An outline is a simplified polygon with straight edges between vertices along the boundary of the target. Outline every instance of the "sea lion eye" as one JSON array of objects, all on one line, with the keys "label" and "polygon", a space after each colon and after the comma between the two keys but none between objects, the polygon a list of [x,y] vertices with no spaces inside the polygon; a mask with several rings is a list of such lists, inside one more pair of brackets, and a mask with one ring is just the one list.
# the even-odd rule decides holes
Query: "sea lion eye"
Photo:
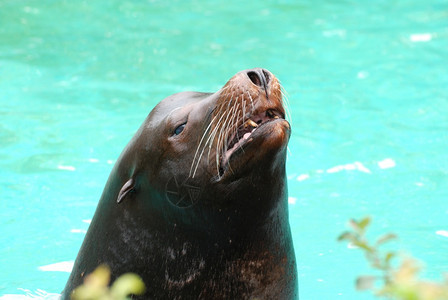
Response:
[{"label": "sea lion eye", "polygon": [[186,125],[186,123],[184,123],[180,125],[174,130],[173,135],[179,135],[184,129]]}]

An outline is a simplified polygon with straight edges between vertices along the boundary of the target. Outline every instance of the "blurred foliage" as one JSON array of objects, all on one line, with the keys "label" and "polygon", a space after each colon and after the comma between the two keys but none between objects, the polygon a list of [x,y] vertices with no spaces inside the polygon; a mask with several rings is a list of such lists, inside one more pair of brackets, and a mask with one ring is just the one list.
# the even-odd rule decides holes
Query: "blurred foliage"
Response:
[{"label": "blurred foliage", "polygon": [[401,300],[448,300],[448,273],[442,282],[434,282],[420,279],[419,274],[421,270],[421,266],[414,258],[408,257],[401,257],[399,262],[395,267],[392,261],[397,259],[398,253],[395,251],[387,251],[380,249],[384,244],[397,238],[395,234],[388,234],[381,236],[373,243],[369,242],[366,236],[367,229],[371,222],[371,218],[367,217],[359,221],[351,220],[349,225],[352,229],[341,234],[338,239],[340,241],[348,241],[350,246],[357,247],[363,251],[367,260],[373,269],[381,274],[377,276],[359,276],[356,281],[356,287],[360,290],[371,290],[379,297]]},{"label": "blurred foliage", "polygon": [[129,295],[133,294],[136,295],[142,295],[146,291],[145,286],[142,280],[138,275],[131,273],[124,274],[116,279],[109,289],[110,275],[110,270],[106,265],[101,265],[85,278],[84,284],[78,287],[72,292],[71,299],[74,300],[119,300],[130,299]]}]

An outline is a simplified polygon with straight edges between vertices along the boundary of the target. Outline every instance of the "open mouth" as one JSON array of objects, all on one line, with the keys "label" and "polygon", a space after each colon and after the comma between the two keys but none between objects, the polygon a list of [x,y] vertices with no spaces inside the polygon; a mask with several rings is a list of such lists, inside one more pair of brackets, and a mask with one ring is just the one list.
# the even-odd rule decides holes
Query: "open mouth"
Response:
[{"label": "open mouth", "polygon": [[249,116],[237,130],[234,134],[230,136],[228,145],[227,146],[227,150],[223,153],[221,161],[220,176],[224,171],[224,166],[228,163],[231,156],[240,148],[248,141],[254,132],[264,125],[268,123],[277,119],[284,119],[284,114],[276,110],[272,109],[269,109],[260,113]]}]

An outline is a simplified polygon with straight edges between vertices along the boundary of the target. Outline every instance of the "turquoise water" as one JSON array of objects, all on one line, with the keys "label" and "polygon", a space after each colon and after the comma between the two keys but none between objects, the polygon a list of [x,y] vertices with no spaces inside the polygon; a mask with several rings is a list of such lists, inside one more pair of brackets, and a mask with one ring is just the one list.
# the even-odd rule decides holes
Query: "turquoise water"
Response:
[{"label": "turquoise water", "polygon": [[65,264],[53,265],[74,260],[109,173],[117,157],[153,106],[168,95],[184,90],[217,91],[235,72],[252,67],[264,67],[276,74],[289,95],[293,131],[289,147],[288,172],[291,223],[297,258],[301,299],[373,299],[369,294],[354,291],[354,278],[370,271],[360,252],[335,241],[346,228],[347,219],[369,215],[373,217],[372,236],[392,231],[401,237],[392,245],[426,262],[425,276],[437,280],[448,267],[448,1],[267,1],[257,5],[234,1],[84,1],[0,1],[0,269],[0,295],[59,293],[68,277]]}]

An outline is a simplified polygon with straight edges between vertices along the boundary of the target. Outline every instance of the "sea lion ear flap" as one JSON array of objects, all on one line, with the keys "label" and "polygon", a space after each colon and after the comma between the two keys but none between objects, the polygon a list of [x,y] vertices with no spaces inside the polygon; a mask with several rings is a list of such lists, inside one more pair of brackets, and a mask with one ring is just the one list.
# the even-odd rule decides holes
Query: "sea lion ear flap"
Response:
[{"label": "sea lion ear flap", "polygon": [[119,192],[117,200],[117,203],[120,204],[127,194],[128,194],[134,190],[134,182],[133,178],[130,178],[122,187]]}]

